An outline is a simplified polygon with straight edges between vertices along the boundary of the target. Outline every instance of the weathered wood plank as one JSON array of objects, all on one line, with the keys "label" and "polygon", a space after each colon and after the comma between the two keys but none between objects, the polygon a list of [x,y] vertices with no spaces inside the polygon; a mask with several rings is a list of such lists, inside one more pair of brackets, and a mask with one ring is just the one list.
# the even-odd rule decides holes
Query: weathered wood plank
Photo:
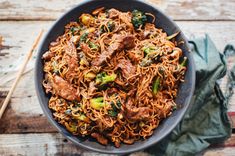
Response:
[{"label": "weathered wood plank", "polygon": [[[50,155],[59,155],[57,156],[64,155],[68,156],[73,155],[77,155],[86,156],[88,155],[95,156],[106,155],[89,151],[80,148],[72,143],[66,139],[60,134],[56,133],[45,133],[43,134],[0,134],[0,155],[8,156],[13,155],[21,155],[28,156],[35,155],[33,156]],[[232,156],[235,152],[235,148],[229,147],[211,147],[199,154],[197,155],[212,156]],[[149,154],[142,152],[136,152],[138,153],[133,153],[129,155],[131,156],[149,156]]]},{"label": "weathered wood plank", "polygon": [[233,135],[227,140],[224,143],[212,145],[210,147],[203,151],[198,154],[197,156],[202,156],[200,155],[207,156],[234,156],[235,150],[235,134],[231,134]]},{"label": "weathered wood plank", "polygon": [[[41,132],[55,132],[55,130],[47,121],[44,116],[40,107],[35,93],[33,77],[33,72],[31,71],[22,77],[14,93],[9,106],[1,121],[2,122],[8,121],[4,124],[0,124],[0,133],[18,133]],[[29,48],[30,48],[35,37],[42,27],[47,30],[52,23],[53,22],[25,22],[12,22],[7,21],[3,22],[0,22],[0,35],[3,36],[3,45],[12,47],[8,49],[4,49],[0,50],[0,52],[8,53],[8,56],[0,56],[0,73],[7,69],[11,68],[10,65],[27,52]],[[222,51],[226,43],[235,43],[235,28],[235,22],[176,22],[181,27],[183,32],[189,37],[196,36],[200,36],[207,32],[211,37],[220,51]],[[11,81],[1,86],[0,87],[0,91],[8,91],[11,85]],[[230,111],[235,111],[235,97],[234,95],[230,103]],[[222,83],[222,87],[225,88],[225,83]]]},{"label": "weathered wood plank", "polygon": [[92,153],[90,152],[86,152],[80,148],[77,147],[71,143],[67,141],[64,137],[59,134],[26,134],[24,135],[13,134],[9,135],[0,135],[0,155],[8,156],[13,155],[21,155],[28,156],[35,155],[33,156],[52,155],[76,155],[74,154],[81,155],[85,155],[88,153]]},{"label": "weathered wood plank", "polygon": [[[156,6],[162,10],[171,17],[176,20],[231,20],[235,20],[235,14],[234,10],[235,6],[234,0],[223,0],[225,1],[217,0],[199,0],[195,1],[191,0],[144,0]],[[71,0],[67,1],[59,0],[54,0],[46,1],[48,0],[43,0],[39,2],[32,0],[0,0],[0,20],[55,20],[66,11],[75,6],[80,2],[85,0],[76,1],[78,0]]]},{"label": "weathered wood plank", "polygon": [[225,148],[209,148],[203,152],[204,153],[197,155],[199,156],[203,156],[201,155],[206,156],[234,156],[235,150],[235,148],[233,147],[227,147]]}]

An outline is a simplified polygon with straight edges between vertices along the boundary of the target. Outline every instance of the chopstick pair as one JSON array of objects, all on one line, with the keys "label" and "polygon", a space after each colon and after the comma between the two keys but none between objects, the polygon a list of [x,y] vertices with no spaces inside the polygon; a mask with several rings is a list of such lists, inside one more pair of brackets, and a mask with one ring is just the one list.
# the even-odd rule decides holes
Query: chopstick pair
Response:
[{"label": "chopstick pair", "polygon": [[24,71],[26,66],[32,55],[34,50],[39,42],[40,39],[43,33],[43,31],[42,29],[34,42],[33,46],[32,47],[28,53],[20,69],[17,74],[16,78],[8,93],[6,98],[2,105],[1,109],[0,110],[0,120],[7,106],[14,91],[17,85],[17,84],[19,81]]}]

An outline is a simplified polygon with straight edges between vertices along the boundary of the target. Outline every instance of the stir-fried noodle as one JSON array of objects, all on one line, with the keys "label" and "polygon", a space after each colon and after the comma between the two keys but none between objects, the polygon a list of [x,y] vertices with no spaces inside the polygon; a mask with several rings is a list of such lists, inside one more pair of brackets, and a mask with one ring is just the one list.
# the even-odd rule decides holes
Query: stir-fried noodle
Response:
[{"label": "stir-fried noodle", "polygon": [[174,101],[176,97],[179,84],[184,78],[186,58],[182,56],[182,51],[173,40],[177,33],[169,36],[161,29],[157,29],[154,24],[147,23],[147,17],[154,20],[156,18],[151,14],[147,13],[145,14],[137,10],[130,12],[122,12],[115,9],[106,10],[102,7],[92,12],[92,14],[82,14],[77,22],[71,22],[65,26],[65,32],[54,41],[50,43],[49,50],[43,54],[45,76],[43,83],[46,93],[50,94],[49,108],[53,110],[54,118],[68,130],[75,135],[92,137],[102,144],[106,145],[109,141],[114,143],[117,148],[122,143],[131,144],[140,139],[145,139],[153,134],[154,129],[157,128],[161,120],[168,117],[177,106]]}]

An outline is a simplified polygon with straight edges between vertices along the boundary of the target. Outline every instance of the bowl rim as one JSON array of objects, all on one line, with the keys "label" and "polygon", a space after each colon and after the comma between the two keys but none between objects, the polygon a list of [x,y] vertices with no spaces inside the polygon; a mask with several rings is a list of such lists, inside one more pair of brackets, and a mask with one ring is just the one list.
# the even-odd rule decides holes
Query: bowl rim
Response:
[{"label": "bowl rim", "polygon": [[[60,127],[54,119],[50,117],[50,115],[47,110],[46,106],[49,106],[44,104],[40,93],[41,89],[39,87],[39,79],[37,75],[38,72],[37,67],[38,63],[40,63],[41,59],[41,53],[38,52],[42,50],[43,44],[48,37],[51,31],[59,22],[62,18],[66,17],[68,13],[74,10],[87,3],[89,3],[93,1],[94,0],[87,0],[82,2],[81,2],[70,9],[57,18],[57,19],[49,28],[43,38],[40,42],[38,49],[35,63],[34,74],[34,78],[36,94],[38,98],[41,107],[47,119],[57,130],[59,132],[67,139],[74,143],[76,145],[85,149],[97,152],[109,154],[125,154],[134,152],[142,150],[147,148],[148,147],[152,146],[157,143],[157,141],[149,143],[139,147],[133,147],[130,149],[126,150],[112,151],[95,148],[80,142],[78,142],[74,139],[75,135],[67,131],[62,131]],[[166,130],[168,131],[165,131],[165,135],[158,138],[158,141],[160,141],[164,138],[170,134],[170,133],[180,122],[188,109],[195,89],[195,82],[196,78],[195,65],[192,53],[187,57],[191,57],[190,58],[192,73],[191,75],[192,79],[192,84],[190,92],[188,96],[186,97],[190,97],[184,102],[184,109],[181,114],[179,114],[177,119],[176,120],[173,125],[170,126],[173,127]],[[178,26],[170,17],[165,14],[162,10],[148,2],[140,0],[135,0],[136,2],[144,4],[152,7],[158,11],[160,13],[165,16],[166,19],[173,23],[175,27],[179,30],[181,30]],[[186,42],[184,43],[187,48],[191,47],[189,46],[187,38],[185,36],[182,31],[180,31],[180,33],[182,37]],[[188,49],[187,53],[188,52],[192,52]],[[98,0],[101,1],[103,0]]]}]

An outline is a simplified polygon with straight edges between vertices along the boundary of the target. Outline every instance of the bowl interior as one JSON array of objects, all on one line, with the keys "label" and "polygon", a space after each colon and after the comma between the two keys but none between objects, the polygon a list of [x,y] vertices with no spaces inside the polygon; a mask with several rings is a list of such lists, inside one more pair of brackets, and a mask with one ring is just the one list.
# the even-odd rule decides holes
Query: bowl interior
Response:
[{"label": "bowl interior", "polygon": [[58,36],[63,34],[64,26],[71,21],[76,21],[82,13],[89,13],[93,10],[100,7],[111,8],[115,8],[122,11],[131,11],[136,9],[151,13],[156,16],[155,24],[157,28],[162,28],[169,35],[174,33],[180,31],[177,25],[159,10],[143,2],[134,0],[98,0],[94,1],[87,1],[78,5],[78,6],[72,9],[55,22],[55,23],[51,28],[46,35],[39,48],[38,55],[36,60],[35,77],[35,82],[37,94],[42,108],[45,114],[48,118],[51,123],[66,137],[70,140],[78,145],[87,149],[105,153],[117,153],[115,154],[127,153],[137,151],[145,148],[158,142],[173,130],[173,129],[179,122],[183,116],[188,106],[194,90],[195,76],[195,72],[193,60],[192,55],[189,51],[189,48],[187,44],[187,41],[182,32],[177,36],[176,40],[181,41],[183,40],[185,44],[183,44],[179,47],[183,50],[183,53],[188,59],[187,69],[185,77],[185,82],[181,83],[176,101],[177,104],[181,105],[181,108],[174,111],[172,115],[168,118],[161,122],[158,128],[156,129],[151,137],[145,140],[141,140],[131,145],[122,144],[120,148],[116,148],[111,144],[107,146],[104,146],[98,143],[94,139],[88,138],[90,137],[84,138],[78,137],[73,135],[69,132],[61,125],[56,122],[53,118],[51,110],[48,108],[48,104],[49,96],[45,94],[44,90],[41,84],[44,76],[43,71],[43,62],[41,59],[42,54],[47,51],[49,46],[50,42],[54,41]]}]

